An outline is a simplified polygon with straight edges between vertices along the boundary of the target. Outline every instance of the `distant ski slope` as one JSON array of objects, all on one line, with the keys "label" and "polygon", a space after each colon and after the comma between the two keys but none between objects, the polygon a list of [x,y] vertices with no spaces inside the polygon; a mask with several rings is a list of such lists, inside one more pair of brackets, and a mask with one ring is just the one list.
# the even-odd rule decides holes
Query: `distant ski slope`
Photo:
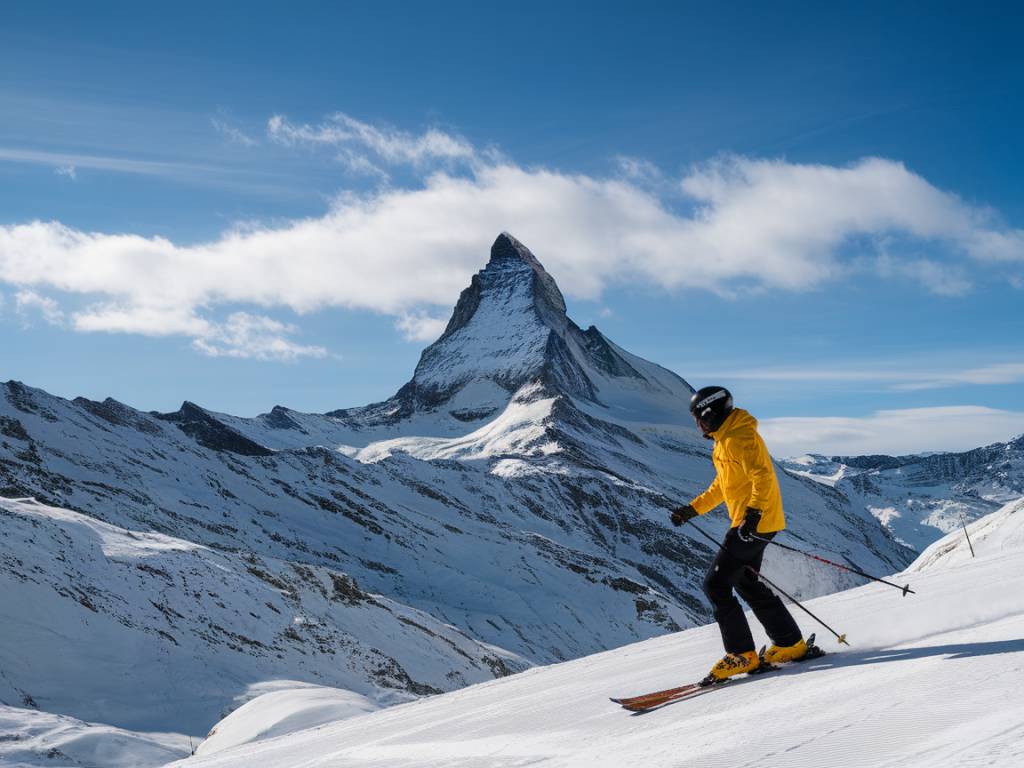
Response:
[{"label": "distant ski slope", "polygon": [[834,642],[805,616],[797,613],[805,632],[815,631],[832,656],[635,717],[606,700],[609,695],[640,692],[699,678],[721,651],[716,627],[701,627],[329,725],[175,764],[184,768],[346,768],[569,766],[664,766],[814,768],[985,766],[1008,768],[1024,765],[1024,566],[1024,500],[976,524],[977,559],[962,558],[963,535],[954,533],[937,546],[947,557],[918,563],[895,580],[908,579],[918,594],[905,597],[882,585],[870,585],[810,601],[811,609],[849,634],[852,648],[838,652]]}]

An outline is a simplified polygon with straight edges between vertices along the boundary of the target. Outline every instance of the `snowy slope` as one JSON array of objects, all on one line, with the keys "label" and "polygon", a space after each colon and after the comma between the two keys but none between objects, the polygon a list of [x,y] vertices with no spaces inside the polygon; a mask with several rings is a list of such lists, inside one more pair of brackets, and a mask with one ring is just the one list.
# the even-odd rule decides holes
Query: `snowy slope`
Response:
[{"label": "snowy slope", "polygon": [[919,552],[947,533],[988,514],[1024,494],[1024,434],[1013,440],[958,453],[938,453],[897,457],[881,455],[852,457],[828,457],[809,455],[783,460],[783,464],[791,473],[813,479],[833,487],[849,499],[852,506],[869,512],[900,541]]},{"label": "snowy slope", "polygon": [[173,731],[201,736],[224,714],[261,691],[259,685],[269,680],[291,679],[345,688],[384,705],[477,682],[527,666],[523,660],[482,644],[426,614],[379,595],[366,594],[347,574],[331,569],[262,558],[251,553],[219,551],[171,537],[117,528],[85,515],[24,500],[0,500],[0,624],[0,701],[141,731]]},{"label": "snowy slope", "polygon": [[[278,681],[271,685],[257,686],[253,692],[258,694],[215,726],[194,752],[198,755],[207,756],[239,745],[273,738],[358,716],[381,709],[377,703],[352,691],[308,684],[303,685],[292,681]],[[273,690],[259,693],[268,688]]]},{"label": "snowy slope", "polygon": [[[721,649],[715,627],[702,627],[599,654],[273,740],[178,763],[183,768],[403,767],[592,766],[659,765],[715,767],[764,766],[775,768],[990,766],[1010,768],[1024,763],[1024,690],[1019,686],[1024,664],[1024,571],[1021,567],[1021,504],[989,519],[991,547],[979,547],[978,558],[951,567],[916,570],[893,578],[910,582],[918,594],[905,597],[888,587],[871,585],[810,601],[809,608],[847,632],[853,647],[842,651],[819,629],[820,643],[832,653],[827,657],[641,715],[631,715],[608,701],[607,696],[637,693],[700,678]],[[804,615],[799,618],[806,631],[816,629]]]},{"label": "snowy slope", "polygon": [[106,725],[86,722],[71,717],[43,712],[31,708],[0,705],[0,764],[6,768],[23,768],[77,766],[103,768],[155,768],[188,755],[196,741],[180,734],[131,732]]},{"label": "snowy slope", "polygon": [[1020,553],[1024,548],[1024,498],[1006,505],[998,511],[981,518],[966,526],[966,530],[955,530],[929,546],[907,569],[907,573],[935,568],[956,567],[969,564],[978,557],[987,557],[1002,553]]}]

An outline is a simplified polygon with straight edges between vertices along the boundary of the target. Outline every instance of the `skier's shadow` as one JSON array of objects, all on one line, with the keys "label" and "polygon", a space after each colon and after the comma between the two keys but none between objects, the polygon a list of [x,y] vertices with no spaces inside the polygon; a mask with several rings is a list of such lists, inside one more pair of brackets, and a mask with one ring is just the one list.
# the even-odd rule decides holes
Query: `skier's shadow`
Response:
[{"label": "skier's shadow", "polygon": [[909,660],[932,657],[945,657],[949,659],[958,659],[1000,654],[1024,652],[1024,639],[923,646],[897,649],[847,650],[827,655],[808,664],[818,668],[822,666],[842,666],[871,664]]}]

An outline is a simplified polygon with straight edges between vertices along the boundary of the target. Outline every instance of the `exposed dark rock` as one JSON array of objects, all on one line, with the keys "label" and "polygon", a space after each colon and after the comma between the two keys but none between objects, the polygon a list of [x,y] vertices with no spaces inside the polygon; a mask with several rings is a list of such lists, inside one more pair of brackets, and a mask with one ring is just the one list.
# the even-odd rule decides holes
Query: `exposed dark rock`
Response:
[{"label": "exposed dark rock", "polygon": [[93,415],[113,425],[132,428],[150,434],[159,434],[160,428],[151,418],[112,398],[107,398],[102,402],[93,401],[83,397],[77,397],[72,401],[77,405]]},{"label": "exposed dark rock", "polygon": [[0,416],[0,435],[23,441],[30,441],[31,439],[19,420],[8,417]]},{"label": "exposed dark rock", "polygon": [[202,446],[215,451],[223,451],[245,456],[271,456],[274,452],[242,435],[236,430],[219,421],[212,415],[193,403],[186,401],[177,412],[165,414],[153,413],[156,418],[176,424],[184,432],[194,439]]},{"label": "exposed dark rock", "polygon": [[25,413],[35,414],[51,422],[55,422],[59,419],[53,411],[38,403],[33,390],[18,381],[10,380],[3,385],[6,397],[13,407]]},{"label": "exposed dark rock", "polygon": [[498,409],[494,407],[487,407],[485,408],[459,409],[448,411],[452,416],[458,420],[464,422],[471,422],[485,419],[495,415]]},{"label": "exposed dark rock", "polygon": [[269,414],[264,417],[265,424],[274,429],[283,429],[299,431],[303,434],[309,434],[289,414],[287,409],[279,405],[273,407]]}]

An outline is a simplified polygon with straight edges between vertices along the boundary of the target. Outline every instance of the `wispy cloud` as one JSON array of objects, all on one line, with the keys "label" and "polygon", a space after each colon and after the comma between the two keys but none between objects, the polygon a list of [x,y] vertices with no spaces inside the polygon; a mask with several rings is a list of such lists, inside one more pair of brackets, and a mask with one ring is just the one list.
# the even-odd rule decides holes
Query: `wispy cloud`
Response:
[{"label": "wispy cloud", "polygon": [[292,341],[289,337],[298,331],[295,327],[267,317],[238,312],[230,315],[223,324],[211,324],[200,337],[194,339],[193,346],[203,354],[213,357],[247,358],[261,360],[292,361],[302,357],[324,358],[328,353],[324,347],[301,345]]},{"label": "wispy cloud", "polygon": [[34,317],[40,317],[48,324],[56,326],[63,326],[65,322],[65,315],[56,301],[33,290],[20,290],[15,295],[15,309],[24,327],[28,327]]},{"label": "wispy cloud", "polygon": [[203,170],[203,166],[181,163],[124,158],[84,154],[65,153],[6,147],[0,147],[0,160],[4,161],[35,164],[50,166],[56,169],[87,168],[125,173],[159,176],[176,176]]},{"label": "wispy cloud", "polygon": [[896,384],[897,389],[914,390],[931,389],[962,385],[997,385],[1024,382],[1024,363],[1002,363],[979,367],[920,375],[916,377],[908,377]]},{"label": "wispy cloud", "polygon": [[157,160],[90,154],[59,152],[13,147],[0,147],[0,161],[52,167],[55,173],[75,179],[79,171],[86,169],[164,179],[188,185],[230,189],[249,194],[289,198],[308,196],[308,192],[285,184],[282,176],[263,170],[215,164]]},{"label": "wispy cloud", "polygon": [[895,367],[890,363],[879,363],[854,367],[837,366],[824,362],[812,367],[758,368],[754,370],[717,371],[702,377],[725,381],[789,382],[795,383],[836,382],[848,384],[869,384],[897,391],[913,391],[971,385],[1000,385],[1024,382],[1024,362],[1003,362],[977,366],[965,366],[947,363],[941,365],[931,362],[914,367]]},{"label": "wispy cloud", "polygon": [[396,327],[407,341],[432,342],[442,334],[447,324],[447,319],[430,315],[422,312],[402,314],[396,321]]},{"label": "wispy cloud", "polygon": [[[76,330],[188,335],[221,350],[205,335],[216,307],[287,308],[301,314],[327,307],[367,309],[395,316],[400,332],[417,341],[432,335],[471,274],[479,268],[496,233],[508,229],[533,247],[570,297],[596,300],[610,283],[637,281],[664,288],[706,290],[729,296],[760,290],[807,291],[863,269],[864,256],[849,253],[850,242],[875,241],[880,245],[868,260],[876,279],[912,279],[933,292],[956,295],[969,287],[961,266],[970,263],[976,276],[984,266],[1024,259],[1023,233],[1005,226],[992,211],[967,204],[894,161],[869,158],[841,167],[738,157],[718,158],[674,180],[636,160],[606,178],[521,166],[436,128],[417,134],[366,124],[340,113],[317,125],[295,124],[280,115],[268,121],[268,136],[279,144],[318,147],[356,165],[365,159],[368,174],[402,163],[421,174],[416,184],[340,194],[323,215],[270,226],[237,227],[208,242],[184,245],[159,237],[85,232],[50,221],[0,226],[0,281],[23,288],[83,295],[95,303],[68,313]],[[0,159],[166,173],[170,164],[0,150]],[[939,245],[942,256],[900,259],[893,238],[928,247]],[[907,380],[922,385],[945,380],[918,376]]]},{"label": "wispy cloud", "polygon": [[896,455],[939,450],[958,451],[1008,440],[1024,432],[1024,413],[970,405],[898,410],[883,410],[864,417],[789,417],[764,419],[760,423],[760,429],[771,452],[777,456],[792,456],[808,453],[828,455],[858,455],[880,453]]},{"label": "wispy cloud", "polygon": [[327,121],[316,125],[291,123],[284,115],[274,115],[268,120],[267,133],[271,140],[284,145],[308,144],[347,148],[340,156],[351,162],[352,157],[365,157],[356,153],[355,149],[362,149],[387,164],[411,164],[417,166],[439,161],[474,161],[479,157],[476,148],[465,139],[435,128],[418,135],[394,128],[375,126],[339,112],[330,116]]},{"label": "wispy cloud", "polygon": [[898,259],[883,251],[878,257],[875,264],[878,275],[884,278],[902,277],[919,283],[935,294],[945,296],[960,296],[969,292],[973,286],[963,266],[956,264],[944,263],[924,258]]},{"label": "wispy cloud", "polygon": [[230,124],[221,118],[211,118],[211,125],[230,142],[246,147],[253,147],[259,145],[259,141],[250,136],[240,129]]}]

